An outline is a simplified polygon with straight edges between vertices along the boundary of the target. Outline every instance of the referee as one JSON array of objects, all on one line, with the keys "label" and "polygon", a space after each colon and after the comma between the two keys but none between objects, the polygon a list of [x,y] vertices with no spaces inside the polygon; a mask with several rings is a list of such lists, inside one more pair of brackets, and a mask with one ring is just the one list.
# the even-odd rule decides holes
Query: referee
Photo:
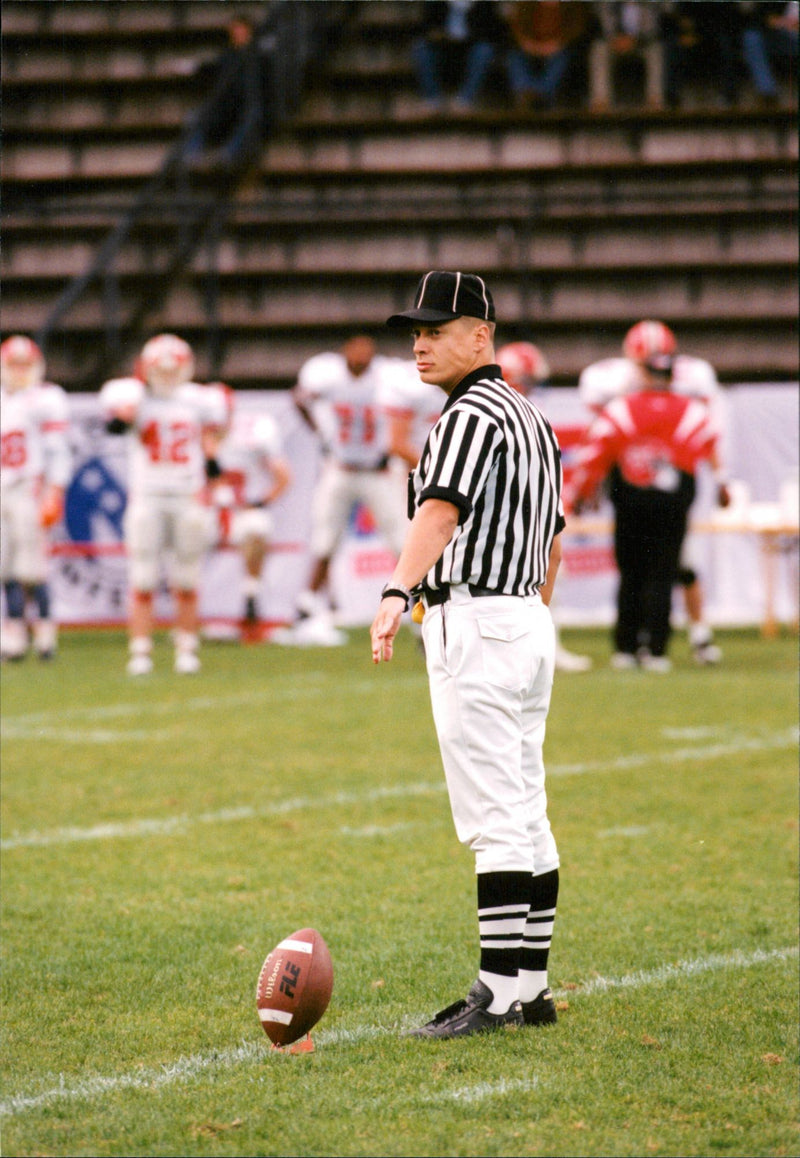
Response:
[{"label": "referee", "polygon": [[449,1038],[512,1026],[555,1023],[556,1008],[547,983],[547,962],[558,894],[558,853],[547,815],[542,750],[553,679],[555,636],[548,606],[561,553],[559,534],[563,528],[560,451],[552,429],[535,405],[504,382],[494,354],[495,311],[491,295],[481,276],[434,270],[420,279],[413,307],[388,319],[388,325],[411,330],[419,378],[439,386],[448,397],[409,481],[410,525],[405,544],[371,627],[372,661],[391,660],[394,639],[414,593],[420,596],[424,614],[422,626],[432,706],[457,837],[475,852],[480,953],[479,973],[468,994],[411,1034],[419,1038]]}]

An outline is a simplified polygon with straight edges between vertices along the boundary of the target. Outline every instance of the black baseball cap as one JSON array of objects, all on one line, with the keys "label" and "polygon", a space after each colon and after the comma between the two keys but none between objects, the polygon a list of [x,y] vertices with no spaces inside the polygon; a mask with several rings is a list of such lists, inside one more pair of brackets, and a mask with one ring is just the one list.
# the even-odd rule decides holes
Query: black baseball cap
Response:
[{"label": "black baseball cap", "polygon": [[408,327],[415,322],[432,325],[448,322],[462,316],[472,317],[487,321],[495,321],[494,305],[491,294],[483,279],[475,274],[445,271],[430,271],[421,278],[418,284],[413,308],[391,316],[386,324],[392,327]]}]

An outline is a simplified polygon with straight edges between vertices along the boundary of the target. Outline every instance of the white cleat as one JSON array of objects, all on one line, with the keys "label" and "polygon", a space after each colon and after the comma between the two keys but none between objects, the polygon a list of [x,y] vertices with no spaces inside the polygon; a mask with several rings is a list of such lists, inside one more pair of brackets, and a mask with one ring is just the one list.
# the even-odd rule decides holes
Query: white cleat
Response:
[{"label": "white cleat", "polygon": [[722,652],[720,648],[711,642],[707,642],[693,647],[692,651],[695,662],[702,666],[706,666],[719,664],[722,659]]},{"label": "white cleat", "polygon": [[635,654],[616,652],[611,656],[610,665],[613,669],[619,671],[636,669],[638,665]]},{"label": "white cleat", "polygon": [[133,655],[128,661],[126,670],[128,675],[133,676],[142,676],[150,674],[153,669],[153,663],[152,658],[148,655]]},{"label": "white cleat", "polygon": [[195,674],[200,671],[201,664],[198,656],[194,651],[176,652],[174,663],[174,671],[179,674]]},{"label": "white cleat", "polygon": [[341,646],[347,643],[349,637],[331,624],[327,616],[302,619],[292,626],[276,629],[270,636],[270,641],[283,646],[308,647],[334,647]]},{"label": "white cleat", "polygon": [[349,640],[346,633],[336,628],[327,617],[319,617],[301,621],[296,630],[301,642],[301,646],[337,647],[345,645]]},{"label": "white cleat", "polygon": [[639,656],[639,665],[643,670],[653,672],[659,674],[666,674],[672,670],[672,662],[665,656],[654,656],[648,653],[644,653]]},{"label": "white cleat", "polygon": [[33,631],[34,646],[37,656],[42,660],[49,660],[55,657],[57,650],[57,639],[58,635],[56,622],[48,619],[38,621],[34,624]]},{"label": "white cleat", "polygon": [[0,654],[3,660],[19,661],[25,657],[28,649],[28,629],[23,619],[5,619],[0,630]]},{"label": "white cleat", "polygon": [[592,657],[579,655],[559,646],[556,648],[555,659],[555,664],[556,670],[572,672],[584,672],[590,670],[592,666]]}]

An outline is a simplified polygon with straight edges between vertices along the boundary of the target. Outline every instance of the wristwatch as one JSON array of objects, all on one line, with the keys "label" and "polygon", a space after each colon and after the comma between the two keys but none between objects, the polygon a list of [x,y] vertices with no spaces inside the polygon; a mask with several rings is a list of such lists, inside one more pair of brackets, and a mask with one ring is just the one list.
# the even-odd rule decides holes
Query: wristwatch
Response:
[{"label": "wristwatch", "polygon": [[408,610],[411,599],[411,591],[406,587],[399,584],[391,586],[387,583],[383,588],[381,592],[381,599],[389,597],[398,597],[403,599],[405,604],[404,610]]}]

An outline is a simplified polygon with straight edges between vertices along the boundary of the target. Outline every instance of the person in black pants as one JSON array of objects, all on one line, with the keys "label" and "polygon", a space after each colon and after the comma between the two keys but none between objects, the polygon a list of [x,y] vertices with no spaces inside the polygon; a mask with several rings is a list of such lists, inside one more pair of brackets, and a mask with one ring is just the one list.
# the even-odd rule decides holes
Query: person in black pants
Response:
[{"label": "person in black pants", "polygon": [[614,551],[620,576],[617,600],[617,620],[614,632],[616,667],[633,667],[628,657],[635,657],[637,663],[655,670],[666,670],[667,662],[653,662],[664,659],[671,631],[670,624],[671,600],[681,549],[687,530],[688,513],[695,495],[694,477],[680,471],[675,491],[660,491],[654,487],[643,488],[628,482],[616,464],[609,478],[609,493],[615,512]]},{"label": "person in black pants", "polygon": [[619,576],[612,666],[617,669],[640,667],[662,673],[671,669],[667,653],[670,636],[671,597],[695,491],[695,473],[699,462],[713,458],[719,435],[708,408],[702,401],[671,391],[673,357],[656,354],[643,365],[643,389],[614,399],[601,409],[588,430],[577,457],[576,469],[565,497],[566,507],[576,514],[605,479],[615,514],[614,547]]},{"label": "person in black pants", "polygon": [[687,82],[709,78],[716,87],[720,101],[724,107],[736,107],[743,75],[741,55],[742,22],[738,4],[728,0],[709,2],[690,0],[671,4],[665,4],[661,20],[661,36],[664,48],[664,95],[666,105],[671,108],[680,108]]},{"label": "person in black pants", "polygon": [[423,101],[430,113],[444,110],[446,94],[455,81],[457,92],[451,103],[454,111],[466,111],[475,105],[483,90],[488,72],[497,54],[504,51],[509,40],[506,25],[499,12],[501,6],[489,0],[429,0],[423,6],[423,21],[411,46],[411,59]]}]

